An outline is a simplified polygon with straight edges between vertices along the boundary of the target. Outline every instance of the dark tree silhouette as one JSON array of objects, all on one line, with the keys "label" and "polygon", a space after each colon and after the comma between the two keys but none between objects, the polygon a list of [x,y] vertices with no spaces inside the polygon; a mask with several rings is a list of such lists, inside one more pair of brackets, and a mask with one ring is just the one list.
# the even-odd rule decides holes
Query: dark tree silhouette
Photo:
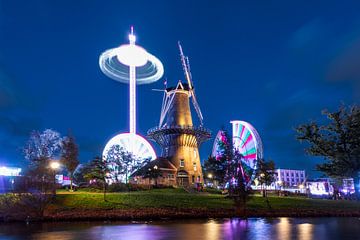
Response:
[{"label": "dark tree silhouette", "polygon": [[275,165],[274,161],[271,160],[267,161],[264,159],[259,159],[258,162],[258,167],[256,173],[256,178],[259,182],[262,187],[262,191],[263,197],[267,197],[266,186],[268,186],[272,184],[275,180],[276,179],[274,173],[275,175]]},{"label": "dark tree silhouette", "polygon": [[210,173],[212,175],[212,179],[218,181],[220,185],[224,185],[227,181],[226,176],[228,169],[229,162],[233,157],[233,148],[231,138],[225,129],[221,129],[221,136],[218,140],[216,144],[217,144],[217,151],[215,156],[211,156],[205,161],[203,165],[204,176],[206,179]]},{"label": "dark tree silhouette", "polygon": [[212,177],[210,178],[216,181],[221,185],[223,185],[225,182],[225,177],[227,165],[227,163],[224,158],[222,159],[217,160],[215,157],[211,156],[209,156],[207,160],[206,159],[203,165],[204,178],[209,178],[210,173]]},{"label": "dark tree silhouette", "polygon": [[85,166],[84,173],[84,178],[88,180],[89,181],[94,181],[98,184],[102,185],[103,189],[104,201],[106,201],[106,197],[107,183],[109,171],[108,167],[108,163],[101,158],[99,157],[95,157],[92,161]]},{"label": "dark tree silhouette", "polygon": [[63,165],[65,166],[69,173],[70,177],[70,191],[73,191],[73,175],[79,163],[78,156],[78,147],[73,136],[70,134],[65,138],[63,139],[62,144],[62,149],[61,160]]},{"label": "dark tree silhouette", "polygon": [[348,178],[350,177],[354,179],[355,190],[358,198],[360,194],[359,184],[360,164],[360,110],[359,106],[348,107],[342,106],[336,112],[322,111],[329,121],[327,124],[321,125],[315,122],[311,122],[307,124],[300,125],[297,129],[297,139],[303,142],[307,142],[309,145],[305,152],[308,154],[314,156],[325,157],[325,162],[317,165],[317,169],[325,173],[329,176],[335,178]]}]

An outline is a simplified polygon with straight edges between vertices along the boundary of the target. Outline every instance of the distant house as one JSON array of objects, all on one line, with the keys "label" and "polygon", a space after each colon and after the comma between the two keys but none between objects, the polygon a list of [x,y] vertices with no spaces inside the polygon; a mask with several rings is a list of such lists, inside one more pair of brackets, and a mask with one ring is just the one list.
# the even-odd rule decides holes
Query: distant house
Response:
[{"label": "distant house", "polygon": [[[171,186],[176,186],[176,178],[177,170],[175,166],[166,158],[160,157],[150,162],[142,168],[134,173],[130,178],[130,184],[152,185]],[[151,174],[145,174],[152,171],[157,173],[152,175],[157,177],[151,177]]]}]

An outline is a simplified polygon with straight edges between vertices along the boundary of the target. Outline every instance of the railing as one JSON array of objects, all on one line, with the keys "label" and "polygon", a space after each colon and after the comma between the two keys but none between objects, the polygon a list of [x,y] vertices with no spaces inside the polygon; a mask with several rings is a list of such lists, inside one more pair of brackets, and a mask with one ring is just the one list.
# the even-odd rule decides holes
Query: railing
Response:
[{"label": "railing", "polygon": [[156,131],[167,130],[177,130],[175,129],[183,130],[187,130],[198,131],[205,132],[209,134],[211,134],[211,131],[208,129],[201,126],[197,127],[186,125],[177,125],[173,126],[168,126],[158,127],[154,127],[148,130],[148,134],[152,133]]}]

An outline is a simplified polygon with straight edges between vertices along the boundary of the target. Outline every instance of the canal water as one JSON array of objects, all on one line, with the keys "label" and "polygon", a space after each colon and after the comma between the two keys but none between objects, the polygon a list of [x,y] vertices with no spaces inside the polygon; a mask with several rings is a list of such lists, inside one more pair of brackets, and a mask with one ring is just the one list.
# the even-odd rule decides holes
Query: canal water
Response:
[{"label": "canal water", "polygon": [[331,240],[336,239],[360,239],[360,218],[252,218],[248,219],[227,219],[170,221],[138,222],[78,222],[42,223],[32,223],[28,224],[22,223],[0,224],[0,239],[12,240],[23,239],[56,240],[78,240],[82,239],[95,240],[105,240],[120,239],[133,240],[152,239],[156,240],[169,239],[194,240],[207,239],[211,240],[224,239],[272,239],[277,240],[298,239],[305,240],[314,239],[318,240],[327,239]]}]

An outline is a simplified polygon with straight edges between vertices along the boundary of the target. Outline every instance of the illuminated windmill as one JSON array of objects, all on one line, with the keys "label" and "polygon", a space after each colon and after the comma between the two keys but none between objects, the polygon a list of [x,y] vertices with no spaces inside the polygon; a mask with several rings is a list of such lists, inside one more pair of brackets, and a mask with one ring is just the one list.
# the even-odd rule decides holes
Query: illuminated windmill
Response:
[{"label": "illuminated windmill", "polygon": [[129,35],[129,44],[122,45],[116,48],[110,49],[101,54],[99,61],[100,68],[105,75],[112,79],[120,82],[129,84],[129,132],[118,134],[108,141],[103,151],[103,157],[105,157],[112,146],[119,145],[127,151],[132,153],[135,157],[143,159],[149,158],[154,159],[156,158],[155,152],[149,142],[141,136],[136,133],[136,84],[146,84],[154,82],[160,79],[164,72],[163,66],[159,59],[149,53],[141,47],[135,44],[136,37],[131,26],[131,32]]},{"label": "illuminated windmill", "polygon": [[[203,117],[200,108],[196,99],[194,86],[192,80],[188,58],[184,56],[182,48],[179,42],[180,55],[185,77],[187,82],[183,83],[179,81],[175,87],[165,88],[160,118],[159,126],[148,131],[148,136],[159,144],[162,148],[162,156],[168,159],[177,168],[177,184],[186,186],[197,183],[202,183],[203,179],[198,148],[205,141],[209,139],[211,135],[209,131],[203,128]],[[189,98],[191,98],[198,117],[201,125],[198,127],[193,126],[192,116],[191,115]]]}]

